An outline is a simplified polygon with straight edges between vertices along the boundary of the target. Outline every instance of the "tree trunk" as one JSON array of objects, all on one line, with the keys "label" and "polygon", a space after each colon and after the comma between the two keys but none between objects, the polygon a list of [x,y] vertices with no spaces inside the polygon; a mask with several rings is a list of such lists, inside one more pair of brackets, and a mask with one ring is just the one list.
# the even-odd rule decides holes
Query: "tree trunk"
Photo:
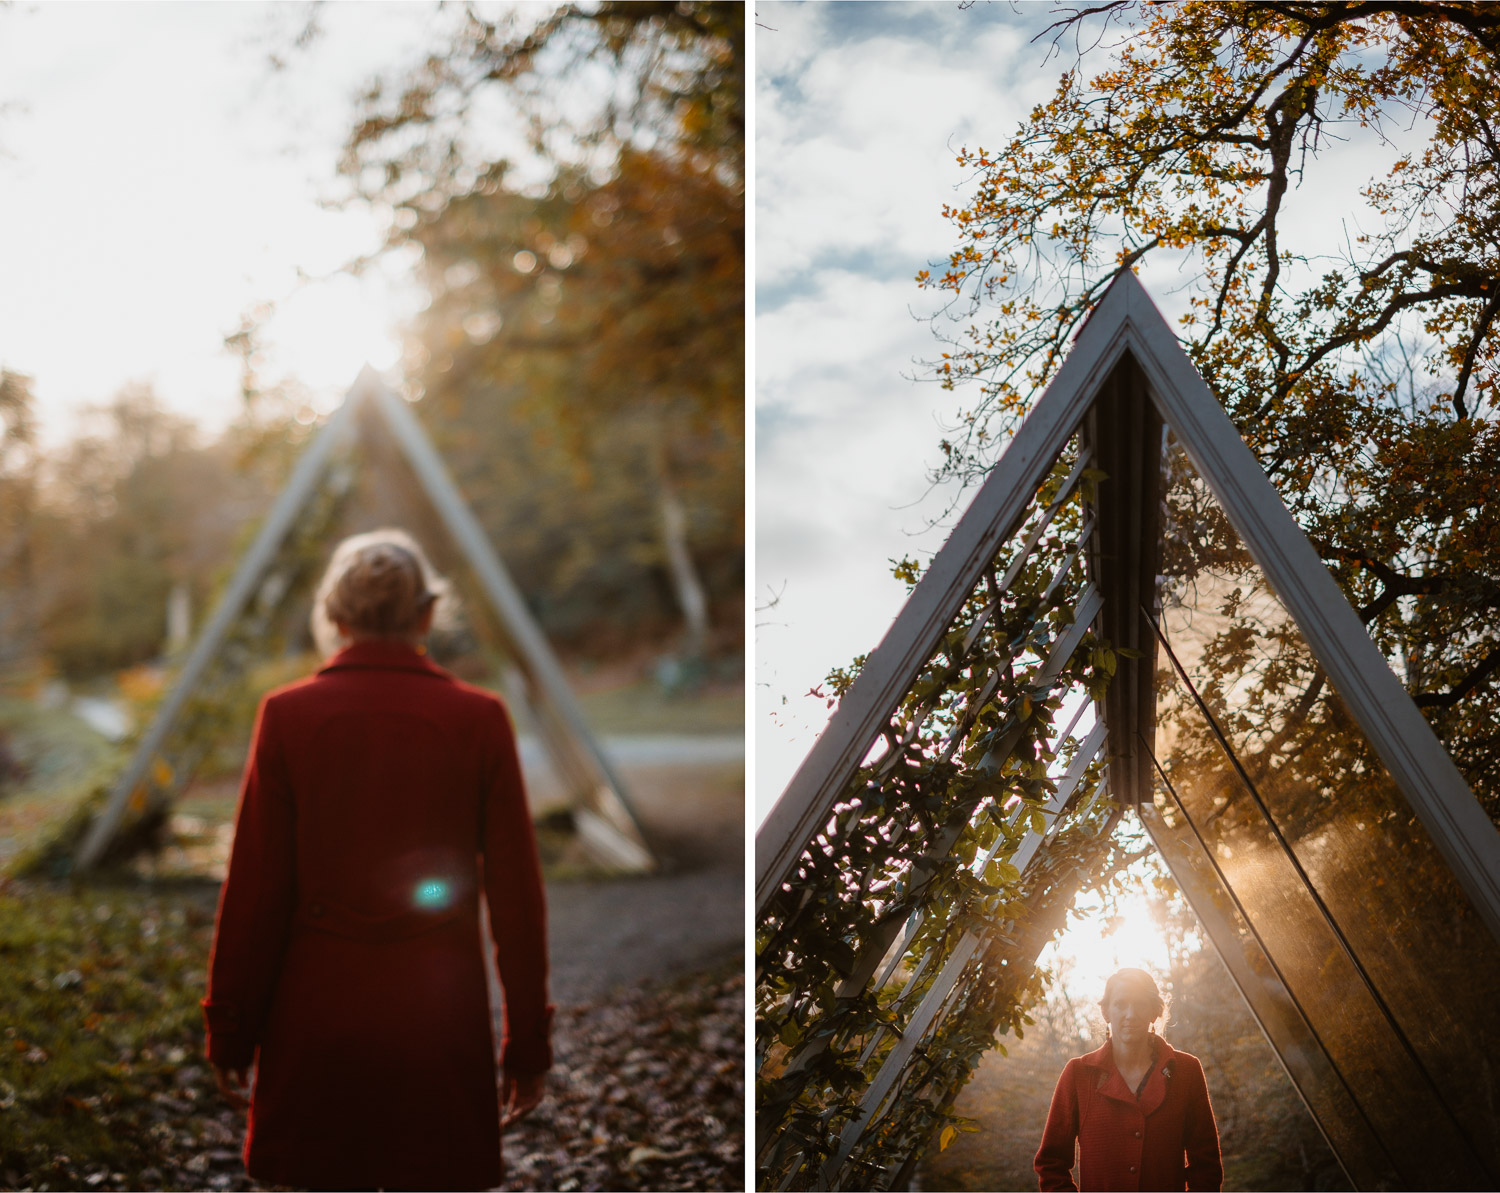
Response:
[{"label": "tree trunk", "polygon": [[686,653],[692,657],[701,657],[706,651],[709,627],[709,614],[707,593],[693,561],[689,547],[687,511],[672,482],[667,460],[665,427],[660,427],[652,442],[652,453],[662,534],[669,572],[676,598],[686,624]]}]

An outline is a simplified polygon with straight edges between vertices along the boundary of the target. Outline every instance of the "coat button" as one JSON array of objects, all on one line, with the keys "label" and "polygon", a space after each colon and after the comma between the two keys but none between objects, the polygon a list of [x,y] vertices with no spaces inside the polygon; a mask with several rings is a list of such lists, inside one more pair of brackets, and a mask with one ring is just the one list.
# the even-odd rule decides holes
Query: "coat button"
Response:
[{"label": "coat button", "polygon": [[1141,1131],[1134,1131],[1134,1138],[1141,1138]]},{"label": "coat button", "polygon": [[1137,1170],[1135,1166],[1130,1166],[1129,1171],[1134,1174]]}]

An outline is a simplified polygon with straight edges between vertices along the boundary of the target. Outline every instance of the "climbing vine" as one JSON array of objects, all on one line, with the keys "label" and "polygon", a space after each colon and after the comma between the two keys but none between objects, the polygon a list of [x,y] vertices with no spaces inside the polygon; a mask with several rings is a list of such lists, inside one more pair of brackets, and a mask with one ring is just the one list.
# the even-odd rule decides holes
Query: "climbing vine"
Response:
[{"label": "climbing vine", "polygon": [[[807,844],[792,875],[764,908],[756,930],[759,1186],[879,1188],[949,1120],[952,1098],[998,1033],[1024,1031],[1028,1001],[1040,991],[1035,957],[1058,928],[1077,888],[1106,871],[1117,810],[1102,794],[1102,761],[1078,757],[1084,735],[1075,732],[1085,700],[1099,701],[1115,668],[1116,653],[1075,615],[1089,591],[1082,550],[1100,472],[1076,468],[1066,454],[1042,485],[1027,521],[997,553],[849,781],[822,829]],[[829,676],[829,695],[843,697],[864,662]],[[1052,807],[1065,771],[1076,763],[1073,790],[1061,807]],[[894,573],[914,589],[920,568],[904,559]],[[1015,864],[1029,837],[1030,867]]]}]

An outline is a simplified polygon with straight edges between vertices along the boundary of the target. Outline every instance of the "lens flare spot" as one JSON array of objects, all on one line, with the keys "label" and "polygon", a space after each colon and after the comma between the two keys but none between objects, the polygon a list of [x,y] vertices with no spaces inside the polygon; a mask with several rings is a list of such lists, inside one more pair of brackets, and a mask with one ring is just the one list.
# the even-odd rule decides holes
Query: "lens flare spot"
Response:
[{"label": "lens flare spot", "polygon": [[433,910],[444,908],[452,901],[452,888],[449,882],[439,879],[429,879],[417,884],[413,901],[422,909]]}]

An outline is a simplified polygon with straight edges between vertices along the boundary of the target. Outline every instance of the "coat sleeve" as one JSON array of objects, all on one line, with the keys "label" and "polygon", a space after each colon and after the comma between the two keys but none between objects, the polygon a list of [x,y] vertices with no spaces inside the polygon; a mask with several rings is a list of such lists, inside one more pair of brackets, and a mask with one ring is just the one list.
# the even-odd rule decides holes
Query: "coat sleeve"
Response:
[{"label": "coat sleeve", "polygon": [[1079,1124],[1075,1063],[1070,1061],[1059,1078],[1050,1106],[1042,1141],[1034,1162],[1042,1193],[1053,1191],[1073,1191],[1077,1188],[1072,1178]]},{"label": "coat sleeve", "polygon": [[260,1040],[282,962],[295,902],[295,809],[274,722],[271,699],[267,697],[259,707],[242,785],[227,876],[221,891],[210,964],[207,996],[203,1001],[206,1024],[206,1054],[213,1063],[229,1069],[248,1067]]},{"label": "coat sleeve", "polygon": [[1219,1136],[1201,1065],[1195,1064],[1192,1070],[1193,1086],[1188,1104],[1184,1127],[1184,1143],[1186,1155],[1186,1187],[1190,1192],[1211,1191],[1215,1193],[1222,1188],[1223,1174]]},{"label": "coat sleeve", "polygon": [[504,1036],[501,1059],[503,1068],[513,1074],[538,1073],[552,1066],[550,1035],[553,1008],[548,1002],[548,961],[544,889],[536,841],[511,723],[502,704],[492,704],[491,758],[482,811],[482,861],[489,920],[504,997]]}]

